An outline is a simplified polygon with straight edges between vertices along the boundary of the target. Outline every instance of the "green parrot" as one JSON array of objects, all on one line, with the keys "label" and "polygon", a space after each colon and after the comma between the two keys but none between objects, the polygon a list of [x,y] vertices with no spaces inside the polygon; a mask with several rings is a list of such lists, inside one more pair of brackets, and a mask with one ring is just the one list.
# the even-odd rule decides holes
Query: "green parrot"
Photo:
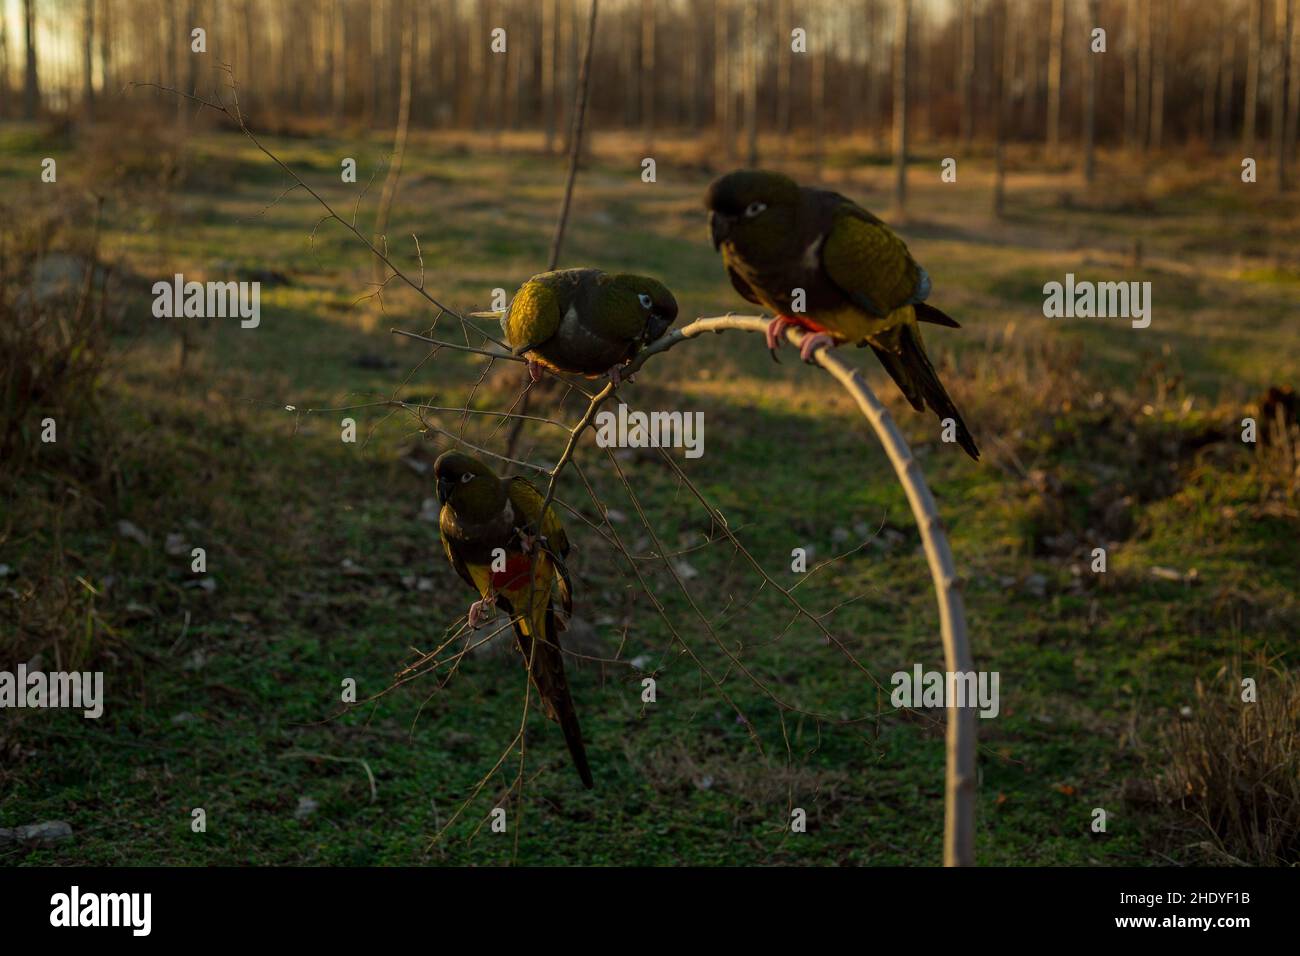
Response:
[{"label": "green parrot", "polygon": [[592,268],[555,271],[536,275],[523,284],[500,319],[503,332],[515,355],[526,356],[534,381],[541,376],[537,366],[594,377],[607,374],[616,385],[621,381],[621,369],[641,348],[663,335],[677,317],[678,306],[670,290],[653,278],[628,274],[608,274]]},{"label": "green parrot", "polygon": [[503,482],[488,466],[466,454],[446,451],[435,461],[434,472],[440,509],[439,526],[445,553],[456,572],[481,596],[469,609],[469,625],[477,629],[491,607],[498,604],[511,616],[518,645],[546,717],[559,723],[578,774],[588,789],[594,785],[573,700],[567,683],[558,632],[564,625],[557,617],[553,594],[557,591],[566,617],[572,613],[571,583],[564,561],[570,547],[562,524],[552,507],[542,516],[543,495],[529,482],[517,476]]},{"label": "green parrot", "polygon": [[[924,351],[918,321],[958,328],[957,322],[925,301],[931,290],[931,278],[912,258],[905,244],[882,221],[839,193],[801,186],[783,174],[759,170],[737,170],[712,182],[706,196],[712,242],[722,255],[727,274],[741,296],[778,314],[767,328],[767,344],[774,357],[786,327],[797,324],[812,333],[802,342],[801,357],[808,362],[818,348],[850,342],[870,346],[913,407],[920,412],[928,405],[942,418],[955,421],[958,442],[970,457],[979,460],[978,447]],[[796,290],[803,290],[803,308],[795,314]]]}]

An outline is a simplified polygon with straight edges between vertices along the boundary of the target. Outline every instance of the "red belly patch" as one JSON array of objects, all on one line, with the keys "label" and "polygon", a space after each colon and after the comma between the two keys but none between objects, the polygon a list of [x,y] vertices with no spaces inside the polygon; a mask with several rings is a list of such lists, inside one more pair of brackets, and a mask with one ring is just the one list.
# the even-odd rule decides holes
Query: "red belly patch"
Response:
[{"label": "red belly patch", "polygon": [[504,571],[492,571],[490,579],[493,589],[499,591],[504,590],[508,591],[523,588],[527,584],[532,565],[532,556],[520,553],[508,555]]},{"label": "red belly patch", "polygon": [[813,333],[830,333],[830,330],[814,321],[806,315],[801,314],[799,315],[783,315],[782,317],[791,324],[799,326]]}]

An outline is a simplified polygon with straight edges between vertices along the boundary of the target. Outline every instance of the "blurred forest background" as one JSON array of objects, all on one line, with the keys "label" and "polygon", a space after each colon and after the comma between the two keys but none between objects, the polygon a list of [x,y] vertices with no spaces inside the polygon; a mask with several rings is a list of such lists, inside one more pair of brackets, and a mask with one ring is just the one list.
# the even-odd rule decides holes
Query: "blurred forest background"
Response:
[{"label": "blurred forest background", "polygon": [[[756,336],[707,336],[653,359],[618,396],[635,408],[704,412],[705,456],[694,460],[582,443],[558,490],[574,549],[577,609],[565,648],[598,789],[581,791],[554,726],[532,716],[525,760],[501,757],[519,731],[524,674],[508,645],[427,661],[471,598],[440,553],[429,467],[457,438],[549,468],[568,434],[544,420],[506,426],[500,411],[575,422],[587,404],[559,391],[529,393],[515,364],[390,334],[391,328],[461,337],[462,330],[376,260],[370,242],[436,299],[465,314],[547,267],[565,190],[590,10],[586,0],[0,0],[0,668],[102,669],[109,698],[99,721],[65,711],[0,711],[0,864],[936,864],[941,857],[944,737],[935,713],[889,706],[890,674],[942,665],[932,586],[903,492],[852,403],[815,370],[771,361]],[[926,347],[984,451],[978,465],[939,441],[934,416],[913,413],[871,358],[849,348],[907,436],[938,500],[961,574],[976,668],[1001,673],[1000,716],[979,722],[978,862],[1009,865],[1295,864],[1300,861],[1300,447],[1295,388],[1300,376],[1300,203],[1296,165],[1300,0],[600,0],[576,186],[559,264],[651,273],[670,284],[686,318],[752,309],[734,293],[708,240],[702,198],[712,177],[753,160],[843,192],[896,225],[961,329],[926,328]],[[151,286],[173,277],[260,282],[262,322],[153,318]],[[1065,278],[1152,283],[1152,321],[1043,318],[1043,286]],[[232,78],[251,134],[175,90],[233,105]],[[506,840],[481,825],[496,803],[511,808]],[[20,839],[7,831],[52,820],[62,835]],[[259,147],[260,143],[339,214],[338,221]],[[342,706],[339,682],[352,677],[361,703]],[[794,547],[808,549],[809,574],[790,572]],[[794,807],[808,811],[808,833],[790,832]],[[659,681],[657,704],[639,697],[647,675]],[[343,418],[356,420],[358,442],[339,441]]]},{"label": "blurred forest background", "polygon": [[[1271,159],[1279,177],[1294,160],[1300,84],[1292,80],[1300,57],[1300,18],[1292,0],[633,0],[605,0],[590,105],[593,128],[638,130],[649,145],[660,131],[709,133],[734,156],[761,134],[810,140],[816,151],[842,135],[888,136],[900,103],[906,103],[913,136],[922,141],[1034,141],[1083,153],[1099,143],[1142,151],[1195,144]],[[211,61],[232,66],[247,114],[262,127],[282,122],[391,127],[397,123],[407,86],[411,124],[419,129],[543,130],[546,149],[562,148],[568,136],[588,4],[579,0],[8,0],[0,41],[0,116],[34,118],[42,110],[92,115],[96,98],[112,97],[127,82],[153,82],[194,93],[211,87],[201,59],[188,54],[192,28],[203,26]],[[793,51],[789,38],[796,27],[805,31],[807,56]],[[1105,58],[1092,54],[1094,26],[1105,28]],[[495,29],[505,30],[504,56],[490,48]]]}]

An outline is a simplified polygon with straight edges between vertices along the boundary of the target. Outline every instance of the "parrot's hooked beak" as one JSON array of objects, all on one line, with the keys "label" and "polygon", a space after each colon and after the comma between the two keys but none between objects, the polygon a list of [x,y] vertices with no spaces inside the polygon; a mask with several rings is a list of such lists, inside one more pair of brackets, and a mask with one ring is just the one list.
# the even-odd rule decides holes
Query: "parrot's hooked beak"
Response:
[{"label": "parrot's hooked beak", "polygon": [[722,243],[728,238],[732,222],[732,218],[715,211],[710,211],[709,218],[710,234],[715,251],[719,250]]},{"label": "parrot's hooked beak", "polygon": [[452,484],[452,480],[444,476],[437,479],[436,488],[436,494],[440,505],[446,505],[448,500]]}]

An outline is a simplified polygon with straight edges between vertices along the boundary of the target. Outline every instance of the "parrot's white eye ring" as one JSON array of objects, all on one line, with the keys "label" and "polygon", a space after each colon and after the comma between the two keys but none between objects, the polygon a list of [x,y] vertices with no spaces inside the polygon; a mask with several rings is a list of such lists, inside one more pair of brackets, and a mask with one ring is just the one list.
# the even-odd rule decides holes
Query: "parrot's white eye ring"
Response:
[{"label": "parrot's white eye ring", "polygon": [[649,295],[645,293],[640,293],[638,297],[640,303],[644,308],[649,309],[653,306],[653,301]]},{"label": "parrot's white eye ring", "polygon": [[760,201],[753,201],[745,210],[744,215],[748,218],[752,218],[760,214],[767,208],[766,204]]},{"label": "parrot's white eye ring", "polygon": [[475,477],[473,473],[467,472],[463,473],[460,479],[461,483],[467,483]]}]

